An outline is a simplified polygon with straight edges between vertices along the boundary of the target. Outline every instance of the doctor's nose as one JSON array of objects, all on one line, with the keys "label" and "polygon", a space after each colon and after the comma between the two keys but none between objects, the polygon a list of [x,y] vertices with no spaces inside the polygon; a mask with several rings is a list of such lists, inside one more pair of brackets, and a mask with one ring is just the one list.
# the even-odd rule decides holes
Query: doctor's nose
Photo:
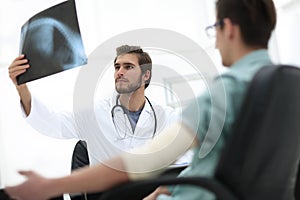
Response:
[{"label": "doctor's nose", "polygon": [[119,77],[123,76],[126,72],[126,70],[122,67],[120,67],[116,72],[117,76]]}]

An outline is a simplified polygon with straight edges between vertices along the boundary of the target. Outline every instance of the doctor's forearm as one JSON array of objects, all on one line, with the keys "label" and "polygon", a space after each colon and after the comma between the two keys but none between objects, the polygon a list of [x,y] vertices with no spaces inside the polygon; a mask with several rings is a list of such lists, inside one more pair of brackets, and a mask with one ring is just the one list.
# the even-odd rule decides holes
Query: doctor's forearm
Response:
[{"label": "doctor's forearm", "polygon": [[26,84],[21,84],[23,85],[16,86],[17,90],[19,94],[22,105],[24,109],[26,115],[28,116],[30,114],[31,108],[31,94]]}]

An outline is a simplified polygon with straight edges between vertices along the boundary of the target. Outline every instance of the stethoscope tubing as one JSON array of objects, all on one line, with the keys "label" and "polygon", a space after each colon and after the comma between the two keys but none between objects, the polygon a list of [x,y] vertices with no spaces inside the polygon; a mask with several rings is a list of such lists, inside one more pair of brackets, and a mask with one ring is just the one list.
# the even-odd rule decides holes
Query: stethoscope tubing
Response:
[{"label": "stethoscope tubing", "polygon": [[[121,108],[121,111],[122,109],[124,115],[126,115],[126,113],[124,107],[118,103],[120,95],[118,95],[116,99],[116,103],[113,107],[111,111],[112,119],[115,126],[116,127],[115,121],[114,117],[115,119],[115,111],[117,108]],[[157,129],[157,117],[154,109],[149,99],[145,96],[146,99],[149,104],[152,111],[153,111],[154,123],[154,130],[152,135],[152,139],[154,137]],[[119,135],[121,138],[120,132]],[[117,129],[117,128],[115,129],[119,132]]]}]

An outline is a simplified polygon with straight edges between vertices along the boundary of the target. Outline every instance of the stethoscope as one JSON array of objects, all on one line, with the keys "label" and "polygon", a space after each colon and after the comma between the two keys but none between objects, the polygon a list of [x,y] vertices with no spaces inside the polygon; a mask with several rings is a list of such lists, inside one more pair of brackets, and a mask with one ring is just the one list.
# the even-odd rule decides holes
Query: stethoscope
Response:
[{"label": "stethoscope", "polygon": [[[126,131],[128,128],[127,121],[129,121],[125,119],[127,114],[124,107],[123,106],[119,104],[119,100],[120,96],[119,94],[116,99],[116,105],[114,106],[113,107],[111,111],[112,119],[117,132],[118,132],[118,135],[123,139],[125,139],[126,135]],[[151,109],[153,113],[154,121],[154,127],[152,137],[152,139],[155,135],[157,127],[157,119],[155,111],[149,99],[145,96],[146,99],[149,104]],[[118,119],[119,118],[115,116],[117,116],[116,113],[122,113],[123,117],[123,120],[121,118],[121,122],[122,120],[124,124],[124,128],[120,128],[118,124],[117,122],[116,124],[116,119]],[[124,136],[121,135],[120,130],[123,130],[125,127],[125,131]]]}]

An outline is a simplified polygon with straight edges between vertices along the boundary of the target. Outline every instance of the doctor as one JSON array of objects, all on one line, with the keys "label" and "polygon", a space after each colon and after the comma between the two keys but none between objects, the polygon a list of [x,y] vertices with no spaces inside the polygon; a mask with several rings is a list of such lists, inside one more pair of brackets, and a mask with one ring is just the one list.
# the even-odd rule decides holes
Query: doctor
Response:
[{"label": "doctor", "polygon": [[19,94],[23,111],[26,116],[26,120],[30,125],[41,133],[52,137],[68,139],[69,138],[76,138],[84,140],[87,142],[90,164],[96,164],[113,156],[123,150],[128,150],[134,147],[143,145],[147,140],[151,139],[157,134],[166,126],[177,118],[175,111],[171,108],[162,106],[150,101],[145,95],[145,90],[150,82],[152,74],[152,61],[148,53],[144,52],[139,46],[133,46],[123,45],[116,49],[117,54],[114,63],[114,74],[116,95],[109,99],[103,99],[99,101],[94,105],[85,108],[76,113],[56,112],[52,110],[31,94],[27,84],[17,85],[16,77],[25,72],[30,66],[24,55],[20,55],[13,61],[9,67],[9,75],[16,87]]}]

